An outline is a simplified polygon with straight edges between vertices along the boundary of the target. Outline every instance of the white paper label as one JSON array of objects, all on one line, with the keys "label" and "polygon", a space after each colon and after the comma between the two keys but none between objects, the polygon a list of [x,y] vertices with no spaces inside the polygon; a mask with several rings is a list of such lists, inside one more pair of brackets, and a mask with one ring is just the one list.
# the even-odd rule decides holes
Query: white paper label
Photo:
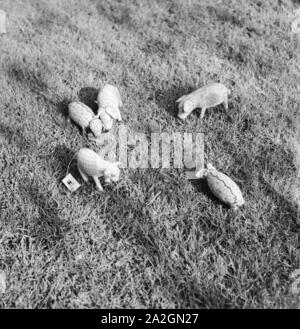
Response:
[{"label": "white paper label", "polygon": [[68,174],[62,181],[66,187],[67,187],[69,191],[74,192],[81,186],[74,177],[70,174]]}]

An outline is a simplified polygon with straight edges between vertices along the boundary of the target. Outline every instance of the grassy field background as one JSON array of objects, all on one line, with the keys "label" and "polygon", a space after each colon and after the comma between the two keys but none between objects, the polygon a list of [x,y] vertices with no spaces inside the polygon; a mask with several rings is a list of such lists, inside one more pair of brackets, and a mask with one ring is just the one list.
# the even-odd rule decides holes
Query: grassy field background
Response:
[{"label": "grassy field background", "polygon": [[[299,125],[300,85],[299,47],[289,32],[298,3],[287,0],[161,1],[74,0],[68,1],[0,0],[0,6],[8,15],[7,34],[0,36],[0,267],[7,274],[7,292],[0,296],[0,308],[184,308],[254,308],[291,307],[294,302],[290,293],[291,273],[300,267],[299,261],[300,197],[296,161],[300,140]],[[94,100],[98,90],[106,83],[115,84],[120,90],[124,102],[123,118],[131,132],[195,132],[197,116],[195,111],[183,125],[175,118],[176,108],[175,100],[183,94],[212,81],[220,81],[232,90],[227,115],[222,106],[207,112],[200,129],[205,135],[205,159],[230,176],[241,186],[247,205],[236,214],[224,206],[203,188],[205,182],[192,183],[186,180],[183,170],[123,170],[121,183],[115,188],[106,186],[104,194],[99,194],[92,183],[83,185],[78,192],[71,195],[61,183],[71,158],[81,146],[96,146],[83,137],[77,127],[67,123],[65,115],[68,103],[73,100],[80,100],[95,108]]]}]

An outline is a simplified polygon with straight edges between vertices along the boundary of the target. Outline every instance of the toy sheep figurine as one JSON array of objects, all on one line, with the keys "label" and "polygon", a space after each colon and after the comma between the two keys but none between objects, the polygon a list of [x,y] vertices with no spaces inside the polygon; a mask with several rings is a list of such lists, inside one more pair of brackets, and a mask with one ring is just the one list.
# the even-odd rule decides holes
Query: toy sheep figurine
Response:
[{"label": "toy sheep figurine", "polygon": [[97,98],[97,103],[99,107],[97,115],[97,117],[101,117],[105,111],[109,116],[118,121],[122,121],[122,118],[120,112],[120,107],[123,106],[121,99],[120,93],[116,87],[109,84],[106,84],[100,91]]},{"label": "toy sheep figurine", "polygon": [[98,116],[103,125],[103,127],[105,131],[109,131],[112,128],[113,124],[113,118],[108,114],[104,108],[100,108],[98,111],[97,118]]},{"label": "toy sheep figurine", "polygon": [[230,206],[234,210],[236,210],[243,205],[244,205],[245,201],[241,191],[235,182],[230,178],[226,175],[218,171],[212,164],[208,164],[206,169],[201,169],[196,175],[197,178],[205,177],[207,178],[207,182],[210,189],[215,196],[226,204]]},{"label": "toy sheep figurine", "polygon": [[77,164],[78,170],[84,181],[87,182],[88,180],[88,176],[92,176],[98,190],[103,192],[103,189],[99,181],[99,177],[103,176],[106,183],[116,182],[119,180],[120,172],[119,165],[121,164],[118,162],[110,162],[103,159],[102,157],[92,150],[87,148],[82,148],[76,153]]},{"label": "toy sheep figurine", "polygon": [[200,120],[203,119],[205,112],[207,108],[214,107],[224,102],[225,109],[228,110],[228,95],[230,95],[230,90],[226,88],[227,87],[220,83],[212,83],[198,89],[187,95],[184,95],[175,102],[179,102],[178,109],[178,117],[182,120],[186,119],[186,118],[193,110],[197,108],[201,108],[201,113]]},{"label": "toy sheep figurine", "polygon": [[89,126],[90,130],[91,130],[95,137],[100,137],[104,125],[103,124],[99,119],[95,117],[96,118],[94,118],[90,121]]},{"label": "toy sheep figurine", "polygon": [[97,118],[96,117],[94,113],[89,107],[84,104],[80,102],[73,102],[68,105],[69,119],[72,119],[77,125],[81,127],[83,134],[85,133],[87,128],[89,128],[96,137],[100,137],[102,130],[102,125],[101,121]]}]

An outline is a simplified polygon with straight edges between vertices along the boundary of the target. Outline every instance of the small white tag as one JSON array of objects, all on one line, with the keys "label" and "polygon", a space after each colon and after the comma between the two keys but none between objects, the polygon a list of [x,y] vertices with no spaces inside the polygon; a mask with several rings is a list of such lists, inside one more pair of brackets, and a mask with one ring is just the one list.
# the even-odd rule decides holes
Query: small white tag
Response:
[{"label": "small white tag", "polygon": [[67,187],[69,191],[74,192],[81,186],[74,177],[70,174],[68,174],[62,181],[66,187]]}]

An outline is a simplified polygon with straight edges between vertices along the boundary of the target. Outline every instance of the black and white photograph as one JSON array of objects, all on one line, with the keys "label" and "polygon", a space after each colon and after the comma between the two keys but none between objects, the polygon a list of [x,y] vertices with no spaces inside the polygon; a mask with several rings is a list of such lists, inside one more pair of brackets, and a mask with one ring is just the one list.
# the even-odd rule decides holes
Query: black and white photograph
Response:
[{"label": "black and white photograph", "polygon": [[[300,309],[300,1],[292,0],[0,0],[0,310],[13,309],[35,309],[107,310],[98,316],[98,325],[119,324],[129,327],[140,324],[201,324],[201,310],[226,309]],[[144,310],[143,318],[126,310]],[[146,314],[147,310],[161,310],[157,313]]]}]

